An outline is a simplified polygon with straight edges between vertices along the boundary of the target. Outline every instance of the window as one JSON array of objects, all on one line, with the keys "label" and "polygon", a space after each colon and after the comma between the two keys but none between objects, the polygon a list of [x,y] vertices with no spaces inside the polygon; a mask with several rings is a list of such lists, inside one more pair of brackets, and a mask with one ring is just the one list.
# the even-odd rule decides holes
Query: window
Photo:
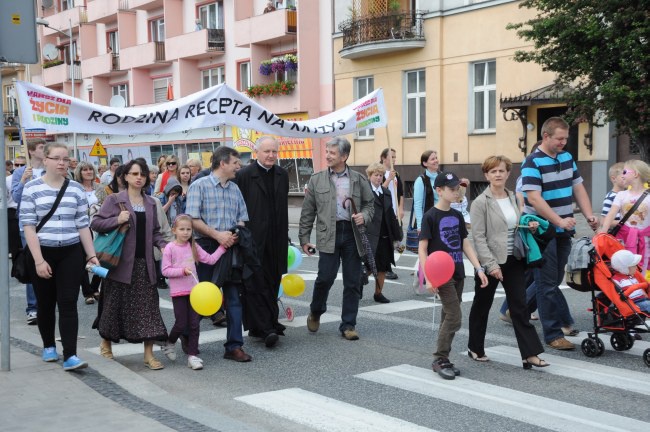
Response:
[{"label": "window", "polygon": [[150,21],[150,32],[151,42],[163,42],[165,39],[165,26],[163,17],[155,20]]},{"label": "window", "polygon": [[[374,77],[363,77],[355,79],[355,99],[359,99],[366,96],[374,90]],[[367,138],[374,137],[374,129],[366,129],[357,132],[357,138]]]},{"label": "window", "polygon": [[118,85],[112,86],[112,95],[114,96],[118,95],[123,97],[125,101],[125,106],[129,106],[128,88],[128,84],[120,84]]},{"label": "window", "polygon": [[[70,64],[70,44],[69,44],[62,46],[62,52],[63,60],[66,64]],[[73,61],[77,61],[78,59],[77,52],[77,42],[73,40],[72,45],[72,53]]]},{"label": "window", "polygon": [[406,103],[406,135],[420,135],[426,133],[426,82],[424,69],[423,70],[411,71],[405,73]]},{"label": "window", "polygon": [[165,78],[157,79],[153,80],[154,96],[154,103],[168,102],[168,86],[172,84],[172,77],[167,77],[169,78]]},{"label": "window", "polygon": [[5,105],[6,107],[5,112],[10,113],[15,116],[18,112],[17,103],[15,96],[16,95],[14,85],[8,85],[4,87],[5,91]]},{"label": "window", "polygon": [[223,2],[217,2],[201,6],[198,9],[198,13],[201,24],[203,29],[224,29],[223,20]]},{"label": "window", "polygon": [[470,96],[471,114],[471,130],[476,131],[494,131],[496,128],[496,61],[476,63],[472,65],[472,93]]},{"label": "window", "polygon": [[61,0],[61,10],[66,10],[74,8],[74,0]]},{"label": "window", "polygon": [[113,32],[108,32],[107,34],[109,53],[111,52],[116,55],[119,54],[119,38],[118,31],[111,31]]},{"label": "window", "polygon": [[225,82],[225,70],[224,65],[216,68],[205,70],[202,71],[202,89],[207,89],[207,88],[221,84]]},{"label": "window", "polygon": [[251,81],[250,76],[250,62],[243,62],[239,64],[239,81],[240,85],[239,90],[243,92],[248,90]]}]

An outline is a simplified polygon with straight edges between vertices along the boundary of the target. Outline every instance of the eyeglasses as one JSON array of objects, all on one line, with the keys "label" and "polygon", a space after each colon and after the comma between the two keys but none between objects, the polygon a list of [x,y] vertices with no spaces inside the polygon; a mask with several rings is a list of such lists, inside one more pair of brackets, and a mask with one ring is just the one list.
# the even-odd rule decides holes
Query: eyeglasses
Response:
[{"label": "eyeglasses", "polygon": [[14,163],[14,167],[22,167],[26,165],[27,164],[22,163],[24,164],[16,163]]},{"label": "eyeglasses", "polygon": [[624,169],[622,172],[623,175],[630,174],[636,173],[635,172],[635,170],[631,169]]},{"label": "eyeglasses", "polygon": [[166,165],[169,166],[173,165],[177,165],[177,162],[167,162]]},{"label": "eyeglasses", "polygon": [[555,170],[556,174],[559,174],[561,171],[561,164],[559,160],[560,159],[555,158],[554,161],[555,166]]},{"label": "eyeglasses", "polygon": [[140,172],[129,172],[128,174],[133,176],[136,177],[141,177],[145,178],[147,176],[144,173]]},{"label": "eyeglasses", "polygon": [[58,164],[61,163],[68,164],[70,163],[70,159],[68,158],[55,158],[47,157],[47,159],[49,159],[53,161]]}]

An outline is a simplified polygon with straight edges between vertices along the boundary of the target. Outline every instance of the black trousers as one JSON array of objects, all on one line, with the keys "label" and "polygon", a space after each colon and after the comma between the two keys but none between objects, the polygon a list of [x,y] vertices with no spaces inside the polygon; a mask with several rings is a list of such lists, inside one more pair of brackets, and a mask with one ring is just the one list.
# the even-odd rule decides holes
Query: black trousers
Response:
[{"label": "black trousers", "polygon": [[82,244],[78,243],[70,246],[60,247],[41,247],[43,257],[52,269],[52,278],[44,279],[37,276],[34,264],[31,264],[32,280],[37,300],[38,327],[43,343],[44,348],[55,346],[56,309],[58,308],[59,316],[59,330],[63,347],[64,361],[76,354],[77,346],[78,324],[77,302],[79,294],[79,287],[81,280],[81,275],[85,276],[84,263],[84,254]]},{"label": "black trousers", "polygon": [[[502,284],[504,288],[517,341],[522,359],[537,355],[544,351],[535,327],[529,322],[530,314],[526,302],[525,270],[523,262],[516,259],[512,256],[508,256],[506,263],[500,265],[504,280]],[[488,285],[484,288],[480,288],[480,279],[475,276],[475,294],[469,317],[469,337],[468,348],[480,356],[484,355],[486,330],[489,314],[499,280],[488,275]]]}]

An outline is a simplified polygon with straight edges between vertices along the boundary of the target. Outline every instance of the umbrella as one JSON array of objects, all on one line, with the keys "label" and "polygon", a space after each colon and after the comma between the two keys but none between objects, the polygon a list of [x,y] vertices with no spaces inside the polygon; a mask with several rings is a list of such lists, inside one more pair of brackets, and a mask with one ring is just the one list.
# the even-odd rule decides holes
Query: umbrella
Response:
[{"label": "umbrella", "polygon": [[[364,263],[367,269],[377,278],[377,270],[373,251],[369,240],[366,233],[366,229],[364,224],[361,225],[357,225],[357,228],[360,235],[362,244],[365,251],[365,256]],[[347,197],[343,202],[344,208],[346,208],[346,202],[349,201],[352,208],[352,213],[354,214],[358,213],[355,205],[351,197]]]}]

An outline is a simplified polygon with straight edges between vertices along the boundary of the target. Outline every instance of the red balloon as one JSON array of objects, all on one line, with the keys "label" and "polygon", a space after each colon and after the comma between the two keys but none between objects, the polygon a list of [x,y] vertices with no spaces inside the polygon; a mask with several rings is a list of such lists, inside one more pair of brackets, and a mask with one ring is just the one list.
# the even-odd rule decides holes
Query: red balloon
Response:
[{"label": "red balloon", "polygon": [[424,270],[428,280],[434,287],[438,287],[448,282],[454,274],[455,268],[455,264],[449,253],[442,251],[435,251],[429,255],[424,266]]}]

